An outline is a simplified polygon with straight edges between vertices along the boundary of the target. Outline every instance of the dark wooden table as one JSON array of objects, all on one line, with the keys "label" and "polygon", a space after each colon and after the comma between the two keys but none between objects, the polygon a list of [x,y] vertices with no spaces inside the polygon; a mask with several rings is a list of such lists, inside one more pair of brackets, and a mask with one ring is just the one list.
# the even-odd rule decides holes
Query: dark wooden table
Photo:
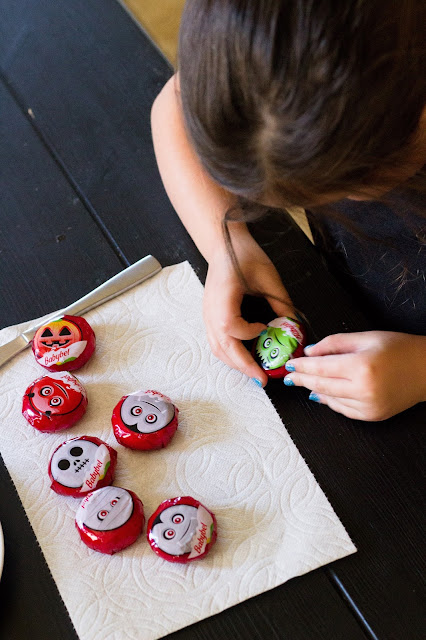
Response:
[{"label": "dark wooden table", "polygon": [[[142,256],[152,252],[164,266],[188,259],[202,280],[207,267],[169,204],[156,169],[149,124],[150,104],[172,71],[155,46],[115,0],[0,0],[0,327],[33,318],[70,303]],[[172,635],[177,640],[229,638],[359,640],[367,638],[417,640],[424,634],[424,521],[421,517],[422,491],[422,433],[426,420],[425,404],[381,424],[367,424],[349,420],[307,400],[307,390],[284,390],[281,383],[270,383],[267,390],[295,442],[359,549],[359,553],[302,577]],[[0,639],[5,640],[65,640],[77,637],[5,467],[0,464],[0,515],[6,542],[5,566],[0,585]],[[289,219],[279,215],[254,227],[253,231],[273,258],[295,301],[310,319],[312,342],[332,332],[367,329],[369,325],[325,269],[315,249]],[[247,313],[258,318],[267,313],[258,302],[248,301]]]}]

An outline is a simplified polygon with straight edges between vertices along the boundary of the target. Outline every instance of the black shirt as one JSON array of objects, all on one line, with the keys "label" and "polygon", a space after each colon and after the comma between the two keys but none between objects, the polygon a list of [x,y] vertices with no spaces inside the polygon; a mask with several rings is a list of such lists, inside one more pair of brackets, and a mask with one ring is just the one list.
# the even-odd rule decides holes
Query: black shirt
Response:
[{"label": "black shirt", "polygon": [[426,331],[426,219],[420,213],[425,210],[424,197],[414,192],[394,192],[388,197],[387,204],[381,202],[344,200],[333,205],[331,211],[348,221],[346,226],[341,220],[309,212],[308,217],[316,245],[324,256],[330,270],[356,300],[375,328],[424,335]]}]

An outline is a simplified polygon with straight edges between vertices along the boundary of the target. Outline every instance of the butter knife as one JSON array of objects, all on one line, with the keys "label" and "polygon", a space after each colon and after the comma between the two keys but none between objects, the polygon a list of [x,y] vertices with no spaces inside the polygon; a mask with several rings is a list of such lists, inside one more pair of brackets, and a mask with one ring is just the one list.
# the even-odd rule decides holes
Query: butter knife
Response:
[{"label": "butter knife", "polygon": [[162,268],[161,264],[153,256],[148,255],[116,275],[77,301],[63,309],[55,312],[32,326],[14,339],[1,346],[0,347],[0,367],[31,344],[35,331],[46,323],[54,319],[58,319],[66,315],[81,315],[124,292],[158,273]]}]

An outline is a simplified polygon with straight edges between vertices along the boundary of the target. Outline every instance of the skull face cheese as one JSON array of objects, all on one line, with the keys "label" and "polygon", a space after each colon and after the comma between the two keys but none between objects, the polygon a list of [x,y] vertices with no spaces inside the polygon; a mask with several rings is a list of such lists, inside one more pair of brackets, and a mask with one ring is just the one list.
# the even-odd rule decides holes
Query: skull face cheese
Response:
[{"label": "skull face cheese", "polygon": [[112,415],[112,424],[115,437],[120,444],[133,449],[148,450],[161,448],[166,446],[174,435],[178,426],[178,410],[168,397],[156,391],[139,391],[123,397],[116,406]]},{"label": "skull face cheese", "polygon": [[183,564],[202,558],[209,552],[217,537],[217,525],[215,516],[198,501],[188,496],[167,500],[161,503],[149,520],[147,534],[149,544],[156,554],[168,561]]},{"label": "skull face cheese", "polygon": [[53,453],[49,463],[48,473],[52,482],[51,487],[58,494],[67,496],[80,497],[91,491],[109,485],[113,482],[117,458],[117,452],[111,447],[98,438],[90,436],[80,436],[62,443]]},{"label": "skull face cheese", "polygon": [[66,315],[59,319],[48,322],[37,330],[32,341],[32,349],[38,363],[49,371],[76,370],[85,364],[93,354],[96,344],[95,334],[88,322],[83,317]]},{"label": "skull face cheese", "polygon": [[70,427],[84,415],[88,404],[86,391],[77,378],[68,372],[59,372],[42,376],[29,385],[25,392],[23,399],[22,413],[29,423],[41,432],[54,432]]},{"label": "skull face cheese", "polygon": [[119,487],[108,486],[89,493],[82,501],[76,513],[75,524],[82,540],[89,548],[99,552],[111,555],[133,544],[142,532],[144,524],[144,514],[142,501],[133,492]]},{"label": "skull face cheese", "polygon": [[285,364],[289,359],[299,357],[303,355],[303,349],[306,343],[306,334],[302,325],[292,318],[286,317],[281,317],[273,320],[267,325],[267,329],[262,332],[254,344],[253,353],[256,361],[270,378],[282,378],[288,373],[285,368]]}]

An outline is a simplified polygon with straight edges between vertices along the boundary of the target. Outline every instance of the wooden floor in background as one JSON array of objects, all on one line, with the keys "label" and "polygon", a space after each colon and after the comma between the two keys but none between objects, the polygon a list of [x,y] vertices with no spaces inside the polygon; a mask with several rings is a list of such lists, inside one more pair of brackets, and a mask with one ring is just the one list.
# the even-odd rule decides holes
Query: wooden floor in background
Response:
[{"label": "wooden floor in background", "polygon": [[[119,0],[125,4],[131,13],[147,31],[172,64],[176,65],[177,52],[178,34],[181,14],[186,0]],[[299,208],[294,208],[288,211],[312,242],[312,235],[303,209]]]},{"label": "wooden floor in background", "polygon": [[177,45],[180,20],[185,0],[122,0],[123,2],[134,16],[143,26],[166,56],[173,65],[176,61]]}]

